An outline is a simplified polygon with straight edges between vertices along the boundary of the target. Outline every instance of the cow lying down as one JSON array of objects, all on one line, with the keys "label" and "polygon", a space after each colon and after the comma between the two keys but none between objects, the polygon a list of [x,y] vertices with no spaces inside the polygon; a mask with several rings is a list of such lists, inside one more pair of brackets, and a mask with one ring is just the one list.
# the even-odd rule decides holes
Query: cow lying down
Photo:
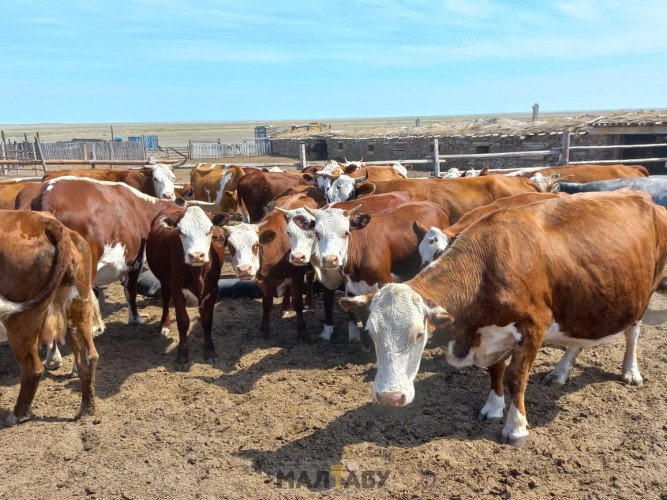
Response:
[{"label": "cow lying down", "polygon": [[[611,193],[592,193],[554,199],[489,214],[462,232],[442,255],[413,279],[401,284],[389,284],[377,292],[357,297],[340,299],[344,308],[368,316],[367,327],[375,345],[378,367],[372,391],[373,398],[384,406],[399,407],[412,403],[414,396],[414,381],[429,333],[446,347],[448,362],[457,367],[474,365],[488,368],[491,380],[491,391],[479,415],[480,420],[491,423],[502,419],[505,408],[503,378],[510,393],[510,407],[502,432],[502,441],[520,447],[529,436],[524,395],[531,367],[542,344],[548,343],[566,346],[567,351],[545,381],[561,384],[567,381],[573,362],[582,348],[596,346],[624,334],[627,346],[620,377],[625,383],[639,385],[643,382],[636,362],[636,347],[643,315],[660,280],[667,257],[667,212],[643,193],[625,190]],[[505,359],[512,357],[507,368]]]}]

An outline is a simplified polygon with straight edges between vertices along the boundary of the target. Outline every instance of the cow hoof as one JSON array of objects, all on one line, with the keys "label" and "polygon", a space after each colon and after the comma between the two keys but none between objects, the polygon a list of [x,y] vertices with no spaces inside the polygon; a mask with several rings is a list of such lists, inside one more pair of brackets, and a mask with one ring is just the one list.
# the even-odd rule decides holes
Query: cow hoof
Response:
[{"label": "cow hoof", "polygon": [[128,321],[128,325],[132,326],[136,326],[145,325],[147,321],[146,322],[146,318],[139,316],[133,318]]},{"label": "cow hoof", "polygon": [[212,366],[217,366],[219,362],[218,358],[216,356],[212,356],[210,357],[206,357],[205,359],[206,363],[210,364]]},{"label": "cow hoof", "polygon": [[482,423],[489,424],[497,423],[501,421],[502,420],[502,416],[491,416],[482,412],[480,412],[477,417],[477,420]]},{"label": "cow hoof", "polygon": [[182,363],[180,362],[176,362],[175,367],[175,371],[181,372],[185,372],[189,371],[189,362]]},{"label": "cow hoof", "polygon": [[525,445],[528,440],[528,436],[514,437],[502,435],[501,440],[502,444],[508,444],[516,448],[521,448]]},{"label": "cow hoof", "polygon": [[62,365],[62,360],[58,361],[52,361],[44,364],[44,368],[49,371],[54,371],[59,369]]},{"label": "cow hoof", "polygon": [[295,316],[297,314],[293,311],[289,310],[286,310],[281,312],[281,318],[284,319],[290,318]]},{"label": "cow hoof", "polygon": [[643,380],[639,372],[634,373],[630,372],[622,375],[621,379],[624,384],[638,386],[643,386]]},{"label": "cow hoof", "polygon": [[549,386],[556,389],[560,389],[564,386],[566,382],[559,378],[554,372],[550,372],[542,378],[541,383],[544,385]]},{"label": "cow hoof", "polygon": [[259,339],[268,339],[269,337],[269,333],[267,330],[266,332],[261,330],[259,332],[258,330],[257,337]]},{"label": "cow hoof", "polygon": [[161,330],[161,334],[167,336],[168,336],[170,332],[170,328],[168,327],[162,327]]},{"label": "cow hoof", "polygon": [[30,413],[27,415],[22,417],[18,417],[12,413],[12,414],[9,415],[5,421],[6,426],[14,426],[24,422],[33,417]]}]

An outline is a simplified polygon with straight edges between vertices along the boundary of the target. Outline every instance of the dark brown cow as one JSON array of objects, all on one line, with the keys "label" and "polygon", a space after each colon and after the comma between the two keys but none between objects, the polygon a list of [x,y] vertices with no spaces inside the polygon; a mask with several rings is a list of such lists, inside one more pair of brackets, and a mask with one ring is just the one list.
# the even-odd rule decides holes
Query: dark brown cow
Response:
[{"label": "dark brown cow", "polygon": [[251,174],[247,174],[239,180],[237,188],[238,198],[244,222],[256,223],[261,220],[267,213],[267,208],[272,200],[279,194],[291,187],[299,185],[308,185],[312,186],[316,185],[316,181],[313,175],[309,173],[296,174],[292,173],[281,173],[258,171]]},{"label": "dark brown cow", "polygon": [[493,176],[446,179],[404,179],[392,180],[374,183],[368,182],[361,183],[357,188],[360,196],[370,194],[377,194],[395,191],[408,191],[415,200],[435,202],[443,207],[447,213],[450,223],[455,223],[464,214],[475,208],[485,205],[501,198],[527,192],[539,192],[540,188],[530,180],[518,177]]},{"label": "dark brown cow", "polygon": [[[330,208],[315,211],[308,210],[310,216],[298,215],[292,221],[304,231],[312,231],[316,237],[311,262],[318,272],[318,278],[325,273],[339,273],[344,280],[347,295],[357,295],[377,290],[388,283],[410,279],[421,269],[417,238],[412,228],[414,220],[429,226],[449,226],[447,214],[441,206],[428,201],[416,202],[405,203],[372,215],[365,213],[355,214],[361,207],[350,210]],[[359,330],[355,320],[349,323],[349,341],[360,341]]]},{"label": "dark brown cow", "polygon": [[188,333],[190,322],[186,307],[188,299],[199,307],[201,324],[204,334],[204,356],[206,361],[214,364],[218,362],[211,335],[214,307],[218,294],[218,282],[224,257],[224,240],[220,226],[229,222],[229,214],[217,214],[212,222],[200,207],[191,207],[185,208],[176,206],[165,209],[154,219],[146,244],[146,257],[149,267],[161,284],[163,311],[160,323],[161,333],[168,334],[171,321],[169,315],[169,303],[173,300],[179,335],[176,363],[178,369],[187,369],[189,362]]},{"label": "dark brown cow", "polygon": [[45,182],[60,177],[66,176],[85,177],[102,181],[118,182],[122,182],[148,195],[163,199],[171,200],[175,198],[174,189],[175,176],[170,165],[155,163],[140,169],[121,170],[107,169],[78,169],[54,171],[47,173],[41,181]]},{"label": "dark brown cow", "polygon": [[456,223],[446,228],[442,229],[435,227],[427,228],[416,221],[413,226],[419,242],[419,252],[424,266],[432,262],[443,253],[456,236],[472,224],[487,214],[500,210],[520,207],[528,204],[558,197],[563,197],[568,195],[557,193],[525,193],[499,199],[492,203],[474,209],[467,213]]},{"label": "dark brown cow", "polygon": [[[399,407],[410,403],[414,397],[414,379],[418,371],[420,359],[430,330],[446,349],[448,362],[458,367],[472,365],[487,367],[491,377],[491,392],[479,415],[479,420],[494,422],[503,418],[504,406],[503,376],[510,392],[511,402],[501,440],[520,447],[528,437],[524,395],[530,371],[540,347],[545,342],[567,346],[569,350],[545,380],[559,385],[566,382],[574,360],[582,348],[601,344],[618,335],[626,335],[626,350],[622,371],[622,381],[640,386],[642,379],[636,362],[636,348],[641,322],[652,294],[660,281],[667,257],[667,210],[653,203],[648,195],[627,190],[622,192],[584,194],[549,200],[487,215],[466,229],[440,258],[413,279],[403,284],[388,285],[377,293],[340,301],[345,308],[369,315],[367,327],[375,342],[378,370],[373,389],[373,399],[386,406]],[[505,359],[510,356],[511,360],[506,370]]]},{"label": "dark brown cow", "polygon": [[29,186],[40,186],[42,182],[36,181],[27,181],[13,182],[4,182],[0,183],[0,209],[7,209],[11,210],[15,208],[16,198],[20,191]]},{"label": "dark brown cow", "polygon": [[92,257],[92,282],[97,287],[104,287],[126,276],[126,295],[128,299],[128,320],[130,324],[142,324],[146,321],[138,314],[136,304],[137,280],[143,264],[145,243],[151,228],[151,222],[160,211],[175,204],[146,195],[123,183],[99,181],[83,177],[60,177],[44,183],[31,205],[32,210],[44,210],[52,213],[63,223],[83,236],[90,246]]},{"label": "dark brown cow", "polygon": [[95,412],[95,375],[98,355],[93,342],[93,333],[103,329],[98,305],[91,288],[91,260],[90,249],[85,240],[48,214],[23,211],[0,210],[0,232],[5,236],[0,249],[0,341],[6,340],[21,368],[21,383],[17,402],[7,421],[10,426],[27,419],[43,370],[37,349],[43,341],[50,346],[59,341],[64,342],[66,332],[70,333],[72,348],[81,383],[82,401],[77,417]]}]

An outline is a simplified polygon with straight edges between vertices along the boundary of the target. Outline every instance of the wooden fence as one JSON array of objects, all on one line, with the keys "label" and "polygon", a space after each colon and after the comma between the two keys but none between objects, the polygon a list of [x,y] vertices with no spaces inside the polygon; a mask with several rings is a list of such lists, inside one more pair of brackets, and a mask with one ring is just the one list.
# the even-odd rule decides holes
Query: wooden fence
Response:
[{"label": "wooden fence", "polygon": [[271,143],[267,140],[260,140],[251,142],[233,143],[207,142],[189,142],[189,157],[192,159],[217,158],[247,156],[262,156],[271,154]]}]

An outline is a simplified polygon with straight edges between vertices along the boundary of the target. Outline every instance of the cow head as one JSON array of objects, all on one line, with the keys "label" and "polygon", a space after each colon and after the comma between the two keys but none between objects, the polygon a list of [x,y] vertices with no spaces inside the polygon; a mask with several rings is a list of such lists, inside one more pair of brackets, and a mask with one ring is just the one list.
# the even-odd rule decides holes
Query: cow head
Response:
[{"label": "cow head", "polygon": [[560,177],[560,173],[553,173],[546,176],[539,172],[537,172],[529,179],[533,182],[540,188],[541,192],[558,192],[560,187],[559,183]]},{"label": "cow head", "polygon": [[347,201],[356,198],[357,192],[357,185],[367,180],[367,175],[357,178],[353,178],[347,175],[340,175],[325,192],[328,202],[333,203],[341,201]]},{"label": "cow head", "polygon": [[354,207],[351,211],[327,207],[319,210],[315,210],[305,207],[310,216],[298,215],[293,218],[294,223],[303,230],[313,232],[315,237],[314,254],[316,265],[326,269],[340,269],[346,264],[349,245],[350,232],[365,227],[370,221],[372,217],[368,214],[357,214],[361,206]]},{"label": "cow head", "polygon": [[243,281],[251,281],[255,278],[260,266],[260,254],[259,256],[260,243],[266,243],[271,236],[275,237],[275,232],[271,231],[266,231],[260,235],[260,229],[267,224],[267,220],[258,224],[250,224],[244,223],[233,226],[224,226],[223,231],[230,254],[232,267],[236,276]]},{"label": "cow head", "polygon": [[441,327],[451,322],[453,318],[441,307],[430,307],[419,294],[406,284],[388,284],[379,291],[367,295],[341,299],[340,303],[344,309],[361,317],[368,316],[366,326],[375,346],[378,367],[372,390],[372,395],[375,401],[384,406],[391,407],[402,407],[412,402],[414,398],[414,380],[418,372],[422,355],[430,329]]},{"label": "cow head", "polygon": [[442,175],[442,178],[457,178],[462,176],[464,174],[458,168],[454,167],[448,169],[446,173]]},{"label": "cow head", "polygon": [[314,232],[310,230],[304,230],[295,223],[293,219],[297,216],[301,216],[310,221],[310,214],[303,208],[299,208],[290,210],[286,210],[276,206],[276,210],[280,211],[284,215],[287,222],[286,232],[290,245],[290,249],[289,262],[296,266],[304,266],[308,264],[313,253],[314,242],[315,242]]},{"label": "cow head", "polygon": [[[192,206],[186,209],[178,222],[173,221],[170,217],[162,217],[160,221],[165,227],[170,227],[178,231],[181,241],[184,253],[185,264],[197,267],[202,266],[209,262],[209,253],[211,244],[214,225],[207,214],[200,207]],[[222,221],[219,220],[216,222],[221,225]]]},{"label": "cow head", "polygon": [[443,253],[450,243],[448,238],[439,228],[435,227],[427,228],[417,221],[413,222],[413,229],[417,237],[419,244],[418,250],[422,261],[422,268],[437,259]]},{"label": "cow head", "polygon": [[321,189],[326,192],[330,185],[334,181],[343,173],[343,169],[337,161],[333,160],[329,160],[325,166],[321,170],[314,172],[314,174],[317,180],[317,186]]},{"label": "cow head", "polygon": [[152,177],[157,198],[171,200],[175,198],[175,190],[174,183],[176,178],[171,168],[168,164],[153,163],[148,165],[152,172]]}]

